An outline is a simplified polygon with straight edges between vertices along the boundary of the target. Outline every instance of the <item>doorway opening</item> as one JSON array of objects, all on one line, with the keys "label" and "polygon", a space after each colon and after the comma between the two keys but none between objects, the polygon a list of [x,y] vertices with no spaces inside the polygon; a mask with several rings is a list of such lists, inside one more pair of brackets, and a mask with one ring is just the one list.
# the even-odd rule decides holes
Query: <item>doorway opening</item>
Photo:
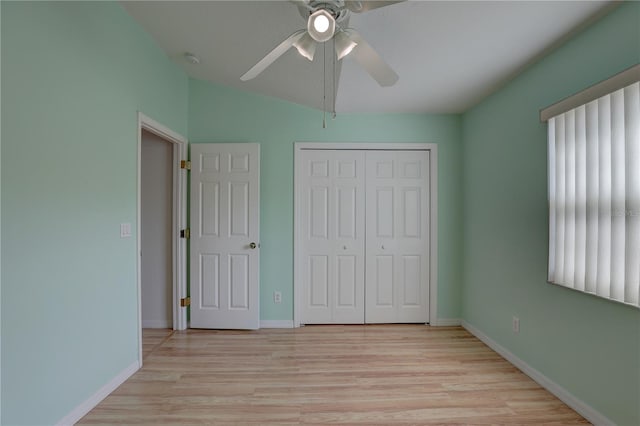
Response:
[{"label": "doorway opening", "polygon": [[173,220],[172,165],[174,161],[172,143],[142,128],[141,159],[141,225],[140,231],[141,239],[140,263],[141,267],[141,311],[143,329],[173,329],[172,295],[173,289],[172,232],[171,227]]},{"label": "doorway opening", "polygon": [[186,307],[182,307],[180,301],[186,297],[186,240],[180,237],[180,231],[186,227],[186,170],[179,168],[182,160],[186,159],[187,139],[138,112],[137,209],[137,252],[138,320],[139,362],[141,367],[144,355],[150,348],[143,348],[143,329],[161,329],[182,330],[186,328]]}]

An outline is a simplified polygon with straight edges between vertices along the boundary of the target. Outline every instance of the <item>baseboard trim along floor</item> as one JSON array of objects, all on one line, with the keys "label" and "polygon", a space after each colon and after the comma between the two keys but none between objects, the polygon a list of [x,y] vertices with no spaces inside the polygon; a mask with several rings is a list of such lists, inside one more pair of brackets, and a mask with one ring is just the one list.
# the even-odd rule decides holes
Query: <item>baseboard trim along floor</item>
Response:
[{"label": "baseboard trim along floor", "polygon": [[294,328],[294,324],[292,320],[261,320],[260,323],[260,328],[268,328],[266,329],[273,328],[271,329],[280,328]]},{"label": "baseboard trim along floor", "polygon": [[122,371],[107,383],[94,394],[74,409],[57,423],[58,426],[62,426],[73,425],[99,404],[104,399],[129,378],[140,369],[140,365],[138,361],[136,361]]},{"label": "baseboard trim along floor", "polygon": [[581,415],[590,422],[595,425],[614,425],[615,423],[559,385],[496,342],[476,327],[462,320],[461,325],[468,331],[536,382]]},{"label": "baseboard trim along floor", "polygon": [[461,319],[457,318],[437,318],[435,322],[436,323],[430,324],[433,326],[443,327],[446,326],[460,326],[461,324]]}]

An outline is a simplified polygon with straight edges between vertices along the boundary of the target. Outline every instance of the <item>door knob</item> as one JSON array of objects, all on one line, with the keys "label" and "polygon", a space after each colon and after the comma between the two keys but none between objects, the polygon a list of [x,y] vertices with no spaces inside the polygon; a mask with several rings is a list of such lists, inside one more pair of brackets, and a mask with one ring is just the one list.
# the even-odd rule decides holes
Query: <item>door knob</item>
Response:
[{"label": "door knob", "polygon": [[258,245],[254,242],[251,242],[249,245],[249,246],[251,249],[255,249],[257,246]]},{"label": "door knob", "polygon": [[381,248],[383,251],[385,249],[384,245],[382,245]]}]

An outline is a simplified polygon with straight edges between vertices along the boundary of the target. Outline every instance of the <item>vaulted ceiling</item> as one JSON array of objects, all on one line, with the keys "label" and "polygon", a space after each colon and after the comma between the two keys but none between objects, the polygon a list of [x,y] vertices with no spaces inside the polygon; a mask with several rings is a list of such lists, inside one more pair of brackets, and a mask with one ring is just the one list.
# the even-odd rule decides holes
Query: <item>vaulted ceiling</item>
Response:
[{"label": "vaulted ceiling", "polygon": [[[349,22],[399,75],[399,81],[392,87],[381,87],[349,56],[333,66],[333,56],[319,45],[312,63],[292,48],[253,80],[242,82],[240,76],[295,31],[306,27],[306,23],[293,1],[256,1],[123,1],[122,5],[189,76],[248,91],[276,97],[314,108],[332,110],[332,87],[337,91],[335,107],[338,112],[387,112],[456,113],[465,111],[569,36],[607,12],[615,4],[609,1],[407,1],[357,14],[351,13]],[[197,65],[186,61],[185,52],[194,53],[201,61]]]}]

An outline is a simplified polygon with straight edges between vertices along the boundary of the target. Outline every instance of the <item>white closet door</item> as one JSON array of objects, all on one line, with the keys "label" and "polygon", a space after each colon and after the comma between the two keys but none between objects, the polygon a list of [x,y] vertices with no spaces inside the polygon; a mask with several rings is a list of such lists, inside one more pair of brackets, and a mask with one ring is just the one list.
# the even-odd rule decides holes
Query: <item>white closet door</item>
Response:
[{"label": "white closet door", "polygon": [[301,206],[300,210],[302,238],[301,269],[302,287],[302,324],[364,323],[364,241],[365,224],[364,213],[364,179],[365,175],[364,152],[358,151],[304,151],[302,162]]},{"label": "white closet door", "polygon": [[429,153],[425,151],[369,151],[366,155],[366,283],[365,323],[375,323],[428,322],[429,238]]}]

